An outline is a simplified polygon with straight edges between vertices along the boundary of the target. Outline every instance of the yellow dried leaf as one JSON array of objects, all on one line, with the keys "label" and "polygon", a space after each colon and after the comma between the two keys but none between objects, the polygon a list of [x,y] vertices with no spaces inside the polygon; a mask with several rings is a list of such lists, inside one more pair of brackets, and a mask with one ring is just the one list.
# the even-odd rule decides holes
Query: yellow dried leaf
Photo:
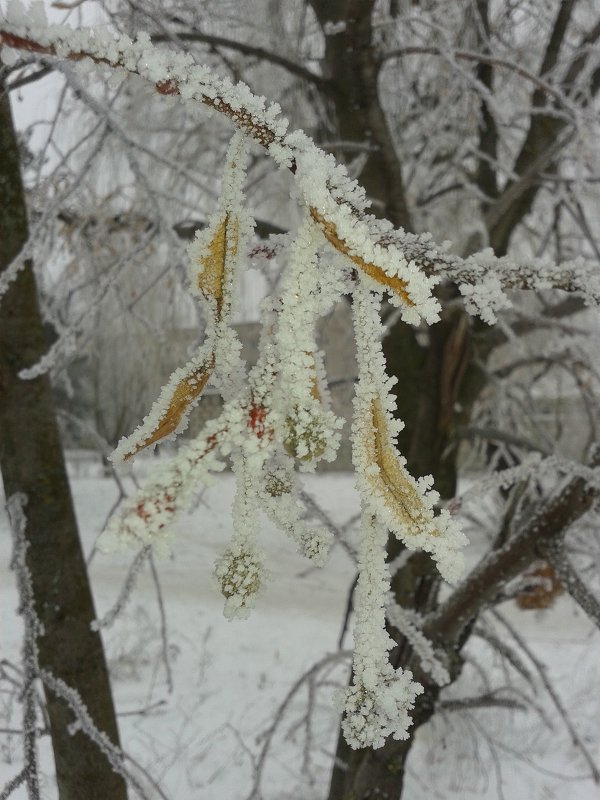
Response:
[{"label": "yellow dried leaf", "polygon": [[[400,462],[395,449],[390,440],[386,416],[379,399],[374,397],[371,405],[372,425],[371,431],[367,435],[366,450],[369,463],[378,465],[379,473],[367,474],[367,478],[384,501],[386,507],[393,515],[399,525],[408,533],[412,532],[416,533],[428,526],[430,515],[424,506],[420,494],[411,481],[407,472]],[[436,531],[430,531],[434,536]]]},{"label": "yellow dried leaf", "polygon": [[157,442],[174,432],[178,427],[193,401],[199,397],[207,382],[214,367],[214,356],[206,362],[184,376],[173,388],[165,411],[154,428],[143,441],[137,444],[123,458],[127,460],[143,449]]},{"label": "yellow dried leaf", "polygon": [[318,224],[326,238],[337,251],[347,256],[357,267],[374,280],[402,298],[404,303],[409,306],[415,306],[406,289],[407,283],[398,277],[390,276],[379,267],[374,264],[367,262],[359,256],[351,252],[345,241],[338,236],[336,227],[317,212],[316,208],[310,207],[311,218]]},{"label": "yellow dried leaf", "polygon": [[226,212],[221,222],[217,225],[212,238],[203,254],[198,257],[198,264],[201,268],[197,278],[197,284],[198,288],[205,298],[215,300],[217,304],[217,309],[220,314],[223,298],[226,262],[228,257],[235,257],[238,249],[239,227],[238,218]]}]

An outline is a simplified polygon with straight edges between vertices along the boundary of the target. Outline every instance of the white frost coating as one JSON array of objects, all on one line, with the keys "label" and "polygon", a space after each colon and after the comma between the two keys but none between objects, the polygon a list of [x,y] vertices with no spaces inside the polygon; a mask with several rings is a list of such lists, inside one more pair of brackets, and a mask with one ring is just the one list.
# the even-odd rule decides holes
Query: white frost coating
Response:
[{"label": "white frost coating", "polygon": [[277,438],[283,442],[286,450],[312,469],[319,459],[334,461],[340,442],[339,430],[343,427],[343,420],[337,417],[327,406],[321,390],[320,372],[321,356],[316,353],[315,326],[318,318],[328,311],[338,297],[318,281],[317,252],[324,239],[315,224],[307,214],[289,249],[287,268],[282,278],[280,289],[281,302],[277,325],[277,345],[278,375],[272,404],[282,411],[280,424],[275,429]]},{"label": "white frost coating", "polygon": [[423,690],[421,685],[413,681],[411,672],[393,668],[389,661],[388,652],[395,645],[385,629],[384,601],[390,587],[389,572],[385,563],[387,529],[371,518],[367,508],[363,508],[363,520],[358,559],[359,577],[355,595],[353,682],[348,689],[340,690],[336,696],[336,704],[346,713],[341,725],[346,740],[353,749],[368,747],[378,748],[383,746],[387,737],[406,740],[411,720],[409,713],[417,697]]},{"label": "white frost coating", "polygon": [[322,566],[326,563],[333,541],[333,534],[324,527],[310,527],[301,517],[303,509],[299,500],[300,486],[294,469],[293,460],[284,454],[279,454],[276,460],[266,466],[262,479],[260,493],[260,506],[265,515],[297,544],[299,552],[318,566]]},{"label": "white frost coating", "polygon": [[438,686],[444,686],[450,683],[450,676],[448,671],[436,654],[432,644],[421,631],[415,615],[395,602],[391,593],[389,593],[386,605],[386,614],[389,621],[407,640],[419,658],[421,664],[421,668],[431,676]]},{"label": "white frost coating", "polygon": [[326,21],[323,26],[323,30],[326,36],[333,36],[343,32],[346,30],[346,23],[344,20],[335,22],[331,21]]},{"label": "white frost coating", "polygon": [[[394,381],[385,373],[385,362],[381,346],[383,331],[378,310],[378,301],[359,280],[353,294],[353,311],[359,378],[354,399],[353,442],[353,461],[356,473],[356,485],[368,512],[391,530],[410,549],[422,549],[432,554],[442,576],[452,584],[460,578],[463,567],[462,547],[467,543],[467,539],[447,510],[441,510],[436,516],[433,509],[440,497],[432,488],[433,480],[430,475],[416,480],[406,470],[406,460],[396,453],[392,440],[402,428],[402,423],[392,416],[395,405],[391,392]],[[380,474],[381,468],[374,460],[369,444],[374,437],[373,402],[379,403],[384,416],[387,430],[379,433],[387,440],[383,443],[390,448],[403,484],[400,492],[409,492],[412,498],[405,502],[398,500],[403,520],[391,509],[384,482],[372,479]],[[415,511],[412,497],[418,497],[419,506]]]},{"label": "white frost coating", "polygon": [[217,560],[214,573],[221,592],[225,596],[224,616],[229,619],[248,617],[258,595],[264,587],[266,575],[262,560],[262,555],[256,545],[258,506],[256,491],[256,479],[242,457],[234,459],[233,468],[236,476],[237,490],[232,510],[234,533],[230,545],[224,554]]}]

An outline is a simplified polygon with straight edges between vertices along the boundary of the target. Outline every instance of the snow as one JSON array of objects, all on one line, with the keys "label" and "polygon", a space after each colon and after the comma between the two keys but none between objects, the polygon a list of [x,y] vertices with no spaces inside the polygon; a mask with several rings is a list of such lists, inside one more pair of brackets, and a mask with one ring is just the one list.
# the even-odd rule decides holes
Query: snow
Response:
[{"label": "snow", "polygon": [[[173,690],[170,694],[161,657],[160,618],[150,569],[143,568],[130,601],[113,627],[104,632],[125,749],[159,781],[169,799],[245,800],[252,786],[251,752],[256,757],[276,710],[296,680],[318,660],[335,652],[354,566],[343,548],[336,544],[327,565],[319,570],[296,553],[295,544],[266,522],[258,533],[271,576],[248,620],[227,621],[223,616],[223,602],[212,574],[214,559],[224,551],[230,534],[230,510],[235,494],[234,476],[224,472],[204,494],[192,513],[179,519],[171,558],[156,560],[166,611]],[[535,713],[472,709],[465,713],[445,712],[418,732],[407,778],[406,799],[418,800],[424,796],[485,800],[499,797],[496,783],[499,770],[506,800],[592,800],[598,788],[589,780],[564,780],[556,775],[585,776],[587,766],[571,746],[560,720],[546,709],[554,728],[547,728]],[[578,731],[596,758],[600,757],[600,737],[595,702],[600,664],[598,635],[569,599],[562,597],[551,613],[521,612],[511,603],[501,609],[545,663],[563,701],[569,705]],[[306,686],[290,704],[265,765],[263,800],[319,800],[326,795],[330,757],[336,742],[337,717],[331,706],[333,685],[320,690],[314,718],[314,761],[311,774],[303,763],[303,727],[297,725],[306,708]],[[115,482],[99,476],[101,468],[80,463],[73,488],[85,551],[89,553],[116,496]],[[6,518],[0,519],[0,626],[3,658],[16,662],[21,648],[14,576],[9,572],[10,546]],[[339,525],[358,512],[359,503],[350,474],[306,475],[307,489]],[[95,555],[90,570],[99,618],[113,606],[134,554]],[[484,667],[494,688],[509,683],[495,655],[479,638],[468,644],[469,662],[460,683],[441,694],[443,698],[472,696],[481,692],[479,672],[471,663]],[[17,772],[20,764],[20,738],[3,735],[0,739],[0,786]],[[56,798],[48,739],[42,739],[43,792],[46,800]],[[19,727],[19,707],[8,720],[4,695],[0,695],[0,727]],[[489,752],[489,737],[501,742],[496,766]],[[329,679],[344,682],[348,674],[339,664]],[[154,459],[148,458],[136,469],[145,470]],[[536,701],[547,709],[539,690]],[[22,788],[12,796],[24,800]]]}]

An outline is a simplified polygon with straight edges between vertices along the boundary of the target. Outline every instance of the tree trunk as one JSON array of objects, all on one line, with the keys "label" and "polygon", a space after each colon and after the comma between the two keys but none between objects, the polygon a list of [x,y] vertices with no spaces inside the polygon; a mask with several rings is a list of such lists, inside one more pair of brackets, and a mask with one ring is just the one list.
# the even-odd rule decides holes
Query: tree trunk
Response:
[{"label": "tree trunk", "polygon": [[[23,381],[17,376],[20,370],[35,363],[45,350],[45,338],[32,266],[26,265],[0,302],[0,467],[7,497],[18,491],[27,496],[27,562],[31,575],[36,611],[44,630],[38,641],[40,666],[78,692],[98,728],[118,745],[118,731],[101,637],[90,629],[95,613],[71,497],[49,380],[46,375]],[[74,718],[66,703],[47,690],[46,697],[60,800],[126,800],[127,792],[123,778],[113,771],[103,754],[82,732],[68,733]],[[27,220],[18,149],[7,91],[0,82],[0,272],[6,269],[28,238]]]},{"label": "tree trunk", "polygon": [[[436,488],[445,499],[454,496],[456,483],[456,448],[451,441],[456,419],[457,400],[465,400],[465,388],[478,382],[471,363],[469,327],[464,311],[443,311],[442,321],[429,329],[427,346],[419,344],[413,328],[401,322],[397,323],[383,343],[389,373],[399,378],[396,392],[397,414],[406,424],[398,439],[399,449],[406,456],[409,469],[414,476],[433,474]],[[413,226],[404,191],[402,170],[379,96],[378,85],[379,67],[374,46],[371,16],[373,0],[310,0],[320,22],[345,22],[344,30],[325,38],[325,68],[331,84],[328,96],[332,102],[340,140],[371,148],[359,178],[373,203],[373,212],[410,231]],[[414,737],[402,742],[388,740],[382,749],[353,751],[346,743],[340,730],[328,800],[366,800],[374,797],[398,800],[402,792],[405,764]],[[399,603],[423,613],[430,611],[435,604],[440,582],[435,566],[427,554],[414,553],[392,581],[392,589]],[[431,718],[439,690],[422,676],[406,642],[398,636],[398,645],[389,656],[396,667],[411,668],[417,678],[423,677],[424,693],[418,697],[413,714],[413,731]],[[387,553],[391,561],[404,547],[391,536]],[[455,292],[454,287],[445,287],[439,300],[451,299]],[[357,154],[350,144],[346,154],[349,159]],[[461,407],[466,410],[470,403],[461,402]]]}]

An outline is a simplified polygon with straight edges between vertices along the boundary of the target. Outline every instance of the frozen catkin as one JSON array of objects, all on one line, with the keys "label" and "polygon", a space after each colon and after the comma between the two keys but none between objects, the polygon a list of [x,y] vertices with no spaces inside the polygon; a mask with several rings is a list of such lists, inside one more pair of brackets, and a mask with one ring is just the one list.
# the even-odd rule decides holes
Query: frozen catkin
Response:
[{"label": "frozen catkin", "polygon": [[354,749],[369,747],[376,748],[382,747],[386,738],[406,739],[411,724],[410,711],[417,697],[423,690],[422,686],[414,681],[410,672],[392,667],[388,655],[394,644],[385,627],[385,602],[390,586],[389,571],[385,561],[387,536],[387,530],[363,505],[363,516],[358,557],[359,576],[354,599],[355,612],[354,627],[353,679],[349,688],[338,692],[335,701],[344,714],[342,729],[347,743]]}]

